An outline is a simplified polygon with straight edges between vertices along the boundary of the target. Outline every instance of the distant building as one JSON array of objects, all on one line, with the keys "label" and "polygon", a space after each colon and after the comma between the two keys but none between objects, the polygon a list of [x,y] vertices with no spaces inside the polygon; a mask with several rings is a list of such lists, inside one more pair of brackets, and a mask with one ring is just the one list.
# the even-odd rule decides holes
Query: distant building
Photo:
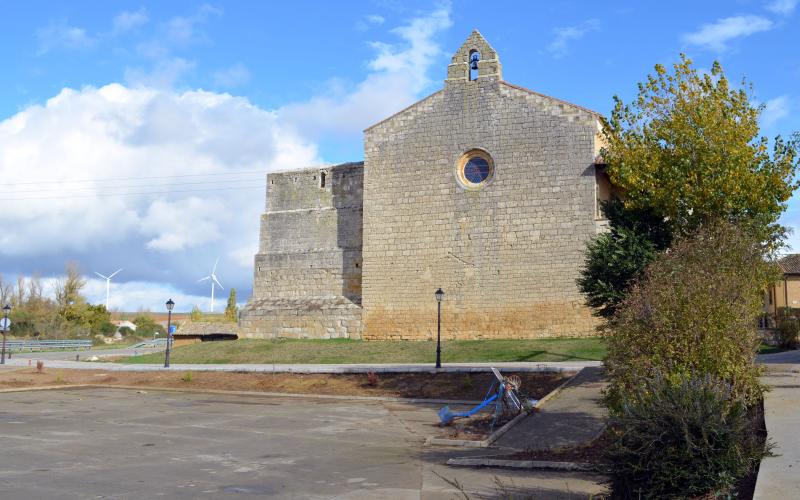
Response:
[{"label": "distant building", "polygon": [[436,337],[437,307],[434,290],[444,289],[442,334],[445,339],[530,338],[594,335],[597,322],[575,284],[585,260],[586,243],[607,225],[596,207],[612,190],[598,157],[602,145],[601,116],[594,111],[505,82],[498,54],[476,30],[452,56],[443,89],[364,130],[364,161],[269,174],[267,178],[267,210],[261,220],[260,246],[255,261],[253,295],[241,312],[240,324],[243,337],[360,338],[371,340],[428,340]]},{"label": "distant building", "polygon": [[782,272],[783,276],[780,281],[768,287],[765,303],[765,310],[768,314],[775,315],[782,309],[788,306],[790,308],[800,308],[800,254],[789,254],[778,260],[778,264]]},{"label": "distant building", "polygon": [[133,322],[126,320],[112,320],[111,323],[115,325],[118,332],[121,328],[126,327],[133,331],[135,331],[137,327],[136,326]]}]

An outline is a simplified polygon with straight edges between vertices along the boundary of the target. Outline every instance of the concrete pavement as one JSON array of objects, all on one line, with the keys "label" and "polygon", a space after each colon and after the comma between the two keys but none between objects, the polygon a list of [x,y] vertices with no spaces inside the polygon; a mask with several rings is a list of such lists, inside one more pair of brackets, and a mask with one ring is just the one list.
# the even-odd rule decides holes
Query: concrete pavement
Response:
[{"label": "concrete pavement", "polygon": [[[169,371],[200,371],[284,373],[366,373],[371,371],[378,373],[428,372],[433,373],[437,371],[432,364],[224,364],[171,364]],[[585,362],[507,362],[485,363],[448,363],[439,370],[445,372],[482,372],[494,367],[502,371],[555,372],[576,372],[586,367],[599,367],[603,363],[599,361],[587,361]],[[53,368],[94,369],[109,371],[135,371],[140,372],[165,370],[162,364],[130,364],[107,362],[91,362],[50,359],[37,356],[38,353],[26,353],[25,356],[19,355],[8,361],[9,366],[28,366],[28,360],[46,359],[46,366]]]},{"label": "concrete pavement", "polygon": [[456,482],[475,499],[497,494],[496,479],[510,492],[522,492],[540,498],[583,498],[603,491],[599,477],[585,474],[450,468],[444,465],[447,458],[462,451],[422,447],[424,438],[435,424],[438,406],[402,403],[218,395],[130,391],[110,389],[87,389],[7,393],[0,396],[0,439],[3,443],[3,460],[0,464],[0,487],[4,497],[64,499],[83,498],[235,498],[448,499],[460,497]]},{"label": "concrete pavement", "polygon": [[[800,364],[769,364],[767,373],[761,380],[772,388],[764,397],[765,420],[769,440],[775,444],[774,456],[764,458],[761,462],[753,500],[774,500],[794,498],[800,498],[800,432],[800,413],[798,405],[800,384]],[[782,356],[776,359],[795,358],[799,351],[790,351],[769,356],[776,356],[790,354],[795,356]]]},{"label": "concrete pavement", "polygon": [[606,408],[601,403],[601,391],[605,385],[600,368],[592,367],[582,371],[573,379],[552,399],[546,402],[540,411],[527,416],[500,438],[494,445],[519,450],[548,449],[578,446],[586,443],[599,436],[605,427],[608,415]]}]

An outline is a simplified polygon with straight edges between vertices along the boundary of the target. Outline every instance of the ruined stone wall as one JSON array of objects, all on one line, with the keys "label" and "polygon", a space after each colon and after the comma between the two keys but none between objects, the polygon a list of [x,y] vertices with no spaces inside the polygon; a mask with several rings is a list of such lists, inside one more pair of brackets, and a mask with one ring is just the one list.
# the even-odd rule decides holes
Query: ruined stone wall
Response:
[{"label": "ruined stone wall", "polygon": [[[595,217],[595,159],[597,115],[576,106],[507,84],[499,79],[499,63],[481,61],[481,76],[470,82],[467,63],[454,57],[445,89],[365,131],[363,309],[364,339],[430,339],[436,336],[436,304],[433,292],[440,286],[444,291],[442,336],[451,339],[503,338],[531,338],[594,335],[596,323],[574,283],[584,260],[586,243],[597,231]],[[495,172],[488,184],[477,190],[464,189],[456,179],[456,167],[463,152],[480,147],[493,157]]]},{"label": "ruined stone wall", "polygon": [[240,322],[244,336],[260,338],[281,337],[306,338],[361,337],[361,274],[363,163],[345,164],[269,174],[267,178],[267,212],[262,215],[259,252],[255,257],[254,285],[253,294],[241,314]]}]

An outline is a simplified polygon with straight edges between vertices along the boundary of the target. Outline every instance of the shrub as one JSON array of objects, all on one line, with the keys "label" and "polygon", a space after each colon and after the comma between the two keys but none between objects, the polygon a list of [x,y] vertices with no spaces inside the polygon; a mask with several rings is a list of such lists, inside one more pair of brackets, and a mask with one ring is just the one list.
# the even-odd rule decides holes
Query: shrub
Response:
[{"label": "shrub", "polygon": [[132,322],[137,326],[136,331],[137,335],[148,338],[152,337],[154,333],[165,334],[165,328],[154,320],[148,314],[139,314]]},{"label": "shrub", "polygon": [[191,311],[189,316],[191,321],[193,321],[198,322],[203,320],[203,315],[201,311],[197,305],[194,305]]},{"label": "shrub", "polygon": [[123,337],[127,337],[133,334],[134,334],[134,330],[128,326],[124,326],[119,328],[119,332]]},{"label": "shrub", "polygon": [[659,217],[652,211],[637,209],[627,209],[619,198],[615,198],[602,204],[602,209],[609,221],[609,231],[599,235],[588,243],[585,264],[577,281],[579,289],[586,298],[586,304],[593,308],[595,314],[607,319],[612,317],[619,305],[624,299],[630,287],[646,266],[656,258],[658,254],[669,246],[671,239],[669,228],[663,217]]},{"label": "shrub", "polygon": [[188,371],[181,377],[181,381],[185,382],[186,383],[191,383],[192,381],[193,375],[192,377],[192,372]]},{"label": "shrub", "polygon": [[117,329],[115,325],[109,321],[105,321],[100,323],[97,329],[100,333],[107,336],[114,334]]},{"label": "shrub", "polygon": [[659,372],[631,395],[623,397],[620,412],[611,420],[609,445],[604,454],[614,498],[633,499],[664,498],[696,498],[710,493],[727,494],[736,480],[757,465],[765,453],[758,437],[750,431],[750,418],[743,402],[735,397],[731,385],[708,375],[697,377],[681,375],[662,376]]},{"label": "shrub", "polygon": [[371,387],[376,387],[378,384],[378,378],[377,374],[371,371],[370,371],[368,372],[367,373],[367,385]]},{"label": "shrub", "polygon": [[757,240],[733,225],[723,223],[702,228],[693,237],[681,239],[646,268],[642,278],[632,289],[604,333],[609,347],[605,364],[610,384],[606,392],[606,400],[612,411],[618,410],[621,397],[637,388],[640,382],[654,372],[709,374],[730,384],[735,395],[749,405],[759,400],[762,390],[758,380],[759,370],[755,364],[755,355],[760,341],[755,319],[762,312],[764,287],[777,278],[775,265],[766,260],[763,247]]},{"label": "shrub", "polygon": [[776,320],[776,339],[780,347],[788,349],[794,349],[798,347],[800,332],[800,320],[796,315],[784,310],[777,315]]}]

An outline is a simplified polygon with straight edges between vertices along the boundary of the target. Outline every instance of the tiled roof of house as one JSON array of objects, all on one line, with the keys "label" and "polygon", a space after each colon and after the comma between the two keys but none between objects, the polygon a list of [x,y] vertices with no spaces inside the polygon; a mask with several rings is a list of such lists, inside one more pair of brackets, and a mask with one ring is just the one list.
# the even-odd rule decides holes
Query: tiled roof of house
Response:
[{"label": "tiled roof of house", "polygon": [[790,254],[785,256],[778,260],[778,264],[784,274],[800,274],[800,254]]},{"label": "tiled roof of house", "polygon": [[174,336],[198,335],[201,336],[205,335],[222,334],[234,334],[238,335],[239,331],[238,324],[229,322],[200,322],[186,321],[175,331]]}]

